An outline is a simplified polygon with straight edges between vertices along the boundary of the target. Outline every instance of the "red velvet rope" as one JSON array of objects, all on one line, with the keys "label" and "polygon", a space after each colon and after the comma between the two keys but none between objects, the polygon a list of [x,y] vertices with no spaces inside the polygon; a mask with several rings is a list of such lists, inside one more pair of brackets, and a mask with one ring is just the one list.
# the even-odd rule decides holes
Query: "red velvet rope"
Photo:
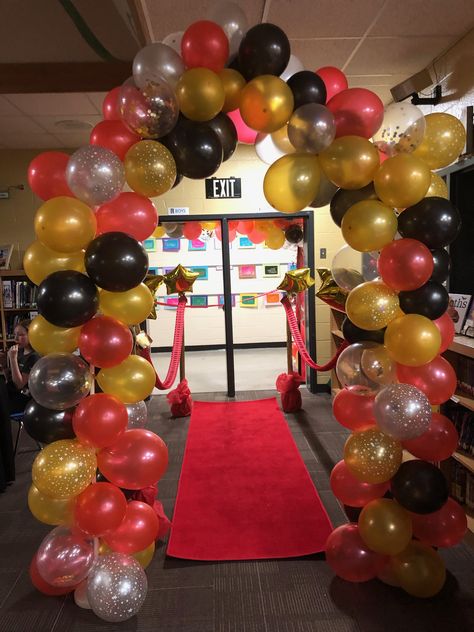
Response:
[{"label": "red velvet rope", "polygon": [[[155,369],[156,380],[154,385],[160,390],[165,390],[170,388],[175,381],[180,362],[181,352],[183,343],[184,323],[184,314],[187,301],[186,296],[180,296],[177,308],[172,353],[169,368],[165,380],[161,381]],[[145,349],[140,350],[140,355],[146,359],[154,368],[149,347]]]},{"label": "red velvet rope", "polygon": [[317,371],[326,371],[335,367],[338,357],[348,345],[345,340],[338,349],[336,353],[330,361],[324,365],[319,365],[314,362],[310,356],[305,346],[298,327],[297,321],[290,302],[287,295],[281,301],[282,304],[285,310],[291,333],[300,355],[306,364]]}]

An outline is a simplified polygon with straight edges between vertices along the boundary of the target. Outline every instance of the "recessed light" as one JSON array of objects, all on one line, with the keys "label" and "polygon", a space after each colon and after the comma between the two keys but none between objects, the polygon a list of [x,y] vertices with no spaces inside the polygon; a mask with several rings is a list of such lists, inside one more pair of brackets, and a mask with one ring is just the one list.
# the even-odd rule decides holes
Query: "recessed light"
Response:
[{"label": "recessed light", "polygon": [[54,124],[55,127],[64,131],[89,131],[93,126],[92,124],[86,121],[70,119],[63,120],[57,121]]}]

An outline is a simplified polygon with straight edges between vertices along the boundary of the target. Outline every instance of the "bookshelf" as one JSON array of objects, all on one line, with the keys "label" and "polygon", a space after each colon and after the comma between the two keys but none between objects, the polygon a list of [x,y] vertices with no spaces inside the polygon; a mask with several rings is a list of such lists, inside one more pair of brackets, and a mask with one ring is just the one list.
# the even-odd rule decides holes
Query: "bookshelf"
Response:
[{"label": "bookshelf", "polygon": [[0,350],[6,351],[9,345],[14,342],[13,331],[14,323],[18,320],[30,317],[32,312],[37,313],[36,300],[36,286],[31,283],[23,270],[0,270],[0,282],[1,286],[0,299]]}]

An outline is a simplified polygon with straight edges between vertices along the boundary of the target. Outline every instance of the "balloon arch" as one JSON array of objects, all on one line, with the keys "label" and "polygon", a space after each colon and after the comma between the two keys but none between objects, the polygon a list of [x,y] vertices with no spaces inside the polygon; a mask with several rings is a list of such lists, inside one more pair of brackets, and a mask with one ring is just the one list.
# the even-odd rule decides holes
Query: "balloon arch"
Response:
[{"label": "balloon arch", "polygon": [[[144,283],[149,263],[141,241],[156,233],[158,216],[150,197],[163,195],[184,178],[209,178],[234,151],[237,141],[254,144],[258,156],[270,164],[262,186],[269,205],[286,214],[327,205],[347,244],[333,261],[332,275],[344,294],[348,345],[339,356],[336,373],[344,387],[334,399],[334,418],[352,432],[331,475],[332,491],[343,504],[362,509],[358,522],[336,528],[327,541],[326,557],[333,570],[347,581],[360,582],[376,577],[421,598],[436,594],[443,586],[446,569],[435,547],[456,545],[467,529],[463,509],[448,497],[448,484],[434,462],[447,458],[457,446],[456,432],[450,421],[430,407],[451,397],[456,381],[452,367],[440,356],[453,337],[444,282],[450,266],[445,248],[460,231],[460,215],[449,201],[444,183],[433,171],[454,161],[463,149],[466,134],[459,120],[447,114],[424,114],[408,102],[384,106],[376,94],[362,88],[349,88],[344,74],[333,66],[309,71],[291,54],[288,36],[275,24],[260,24],[248,29],[245,16],[236,4],[225,4],[184,32],[143,48],[133,61],[133,76],[106,96],[103,106],[104,119],[92,130],[90,143],[71,155],[46,151],[35,158],[28,169],[31,188],[44,202],[34,217],[37,240],[28,247],[23,264],[30,279],[38,286],[39,316],[31,323],[31,342],[43,355],[32,372],[29,385],[37,424],[50,423],[50,441],[34,461],[28,503],[35,518],[56,527],[43,540],[31,564],[31,581],[47,595],[75,592],[76,602],[107,621],[123,621],[139,611],[147,592],[146,566],[152,557],[159,526],[154,509],[140,500],[127,501],[123,490],[141,490],[161,479],[169,459],[164,441],[144,427],[143,402],[155,385],[154,367],[134,352],[130,327],[146,319],[153,307],[153,294]],[[282,224],[237,227],[274,247],[282,246]],[[376,261],[376,277],[367,275],[366,256]],[[402,464],[404,446],[419,459]],[[94,367],[101,392],[91,394]],[[126,181],[131,191],[121,192]]]}]

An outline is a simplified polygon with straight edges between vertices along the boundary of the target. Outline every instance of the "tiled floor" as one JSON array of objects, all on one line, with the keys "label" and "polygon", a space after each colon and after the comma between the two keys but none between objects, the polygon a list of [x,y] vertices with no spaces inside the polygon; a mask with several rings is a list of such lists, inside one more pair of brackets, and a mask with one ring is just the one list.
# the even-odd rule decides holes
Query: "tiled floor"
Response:
[{"label": "tiled floor", "polygon": [[[108,624],[99,620],[89,611],[78,609],[71,597],[49,598],[37,593],[30,584],[27,569],[32,556],[48,527],[35,521],[25,505],[33,453],[18,456],[18,482],[0,497],[0,632],[298,632],[463,632],[474,629],[474,553],[464,545],[442,552],[449,570],[446,585],[436,598],[418,601],[399,590],[374,581],[356,585],[336,579],[321,555],[292,559],[227,563],[202,563],[166,558],[166,542],[159,546],[154,560],[148,569],[149,594],[139,615],[121,624]],[[334,463],[340,459],[346,433],[331,417],[329,399],[326,395],[314,396],[304,392],[304,410],[295,415],[287,415],[288,424],[333,523],[337,525],[345,521],[345,515],[329,489],[329,473]],[[171,420],[165,397],[154,397],[150,403],[151,429],[159,433],[169,446],[170,466],[160,485],[160,495],[168,515],[172,515],[189,420]],[[250,390],[239,394],[238,399],[253,399],[270,396],[275,393]],[[195,398],[211,401],[226,399],[224,395],[209,392]],[[28,438],[21,442],[23,448],[30,446]]]}]

